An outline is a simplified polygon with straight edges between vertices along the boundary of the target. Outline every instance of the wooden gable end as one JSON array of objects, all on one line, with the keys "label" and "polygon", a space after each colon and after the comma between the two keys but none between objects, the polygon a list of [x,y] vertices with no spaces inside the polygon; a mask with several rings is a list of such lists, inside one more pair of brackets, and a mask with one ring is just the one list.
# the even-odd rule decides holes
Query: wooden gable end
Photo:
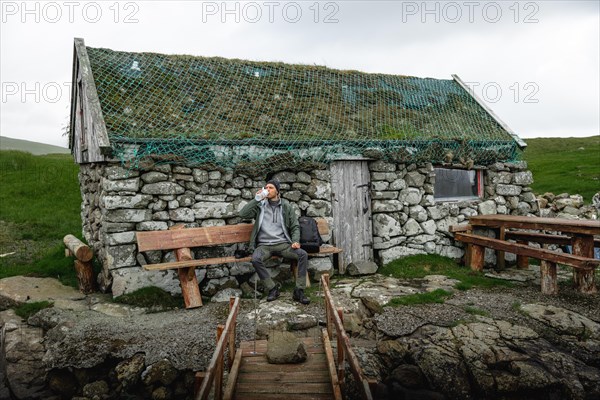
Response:
[{"label": "wooden gable end", "polygon": [[89,60],[83,39],[75,39],[72,82],[70,128],[69,147],[75,161],[79,164],[108,161],[111,152],[111,148],[91,69]]}]

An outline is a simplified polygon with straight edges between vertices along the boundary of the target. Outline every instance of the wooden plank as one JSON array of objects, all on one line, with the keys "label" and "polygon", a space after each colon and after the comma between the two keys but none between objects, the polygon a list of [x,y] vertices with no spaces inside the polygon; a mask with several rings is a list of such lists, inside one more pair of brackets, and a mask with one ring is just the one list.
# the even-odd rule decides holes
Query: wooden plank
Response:
[{"label": "wooden plank", "polygon": [[329,336],[327,332],[327,329],[323,329],[322,332],[323,340],[327,362],[327,366],[329,373],[330,380],[332,387],[333,398],[336,400],[341,400],[342,398],[341,389],[339,381],[337,377],[335,362]]},{"label": "wooden plank", "polygon": [[86,95],[84,99],[85,104],[83,106],[89,110],[91,127],[94,146],[98,148],[98,152],[93,151],[93,157],[87,160],[89,162],[99,162],[106,161],[105,157],[112,149],[109,139],[107,130],[94,80],[92,71],[84,40],[80,38],[76,38],[74,43],[76,52],[78,57],[82,80]]},{"label": "wooden plank", "polygon": [[[205,266],[241,262],[251,262],[251,256],[240,258],[236,258],[233,256],[227,256],[225,257],[219,257],[185,261],[180,261],[155,264],[148,264],[143,266],[144,269],[149,270],[162,270],[182,268]],[[334,247],[321,247],[321,251],[318,253],[309,253],[309,256],[313,256],[328,255],[342,252],[342,249]]]},{"label": "wooden plank", "polygon": [[[572,243],[573,237],[568,235],[550,234],[546,234],[533,232],[513,231],[506,231],[505,235],[507,240],[515,240],[519,241],[532,242],[542,244],[571,245]],[[594,237],[594,247],[600,247],[600,239]]]},{"label": "wooden plank", "polygon": [[[217,226],[182,229],[175,232],[167,231],[148,231],[136,232],[139,252],[153,250],[167,250],[190,247],[188,248],[202,247],[249,242],[251,233],[253,228],[253,224],[235,224],[237,225]],[[342,251],[335,247],[324,246],[319,253],[326,254],[330,254]],[[327,221],[320,218],[319,232],[328,232]]]},{"label": "wooden plank", "polygon": [[574,233],[588,235],[600,235],[600,221],[596,220],[574,220],[561,218],[531,217],[512,215],[507,215],[493,214],[491,215],[485,215],[473,216],[469,218],[469,223],[474,226],[498,227],[503,226],[506,228],[554,231],[565,233]]},{"label": "wooden plank", "polygon": [[331,385],[329,382],[323,383],[303,382],[302,384],[292,383],[281,383],[275,386],[269,385],[257,385],[254,383],[238,383],[236,386],[236,397],[245,398],[244,393],[265,394],[278,394],[282,396],[289,394],[331,394]]},{"label": "wooden plank", "polygon": [[472,231],[473,227],[469,224],[463,224],[461,225],[453,225],[449,226],[448,231],[449,232],[453,233],[456,232],[468,232]]},{"label": "wooden plank", "polygon": [[353,262],[374,262],[371,213],[370,184],[370,174],[368,168],[367,161],[361,160],[344,161],[340,160],[332,163],[330,167],[331,175],[331,200],[334,219],[334,244],[345,250],[341,255],[339,274],[344,274],[346,266]]},{"label": "wooden plank", "polygon": [[238,349],[235,355],[234,360],[229,372],[228,379],[224,392],[223,397],[224,400],[230,400],[233,398],[240,368],[242,357],[242,351]]},{"label": "wooden plank", "polygon": [[495,249],[499,249],[507,252],[545,260],[567,265],[577,268],[586,269],[592,269],[600,264],[600,260],[552,251],[547,249],[534,248],[526,245],[504,241],[472,234],[461,233],[457,232],[455,235],[455,240]]},{"label": "wooden plank", "polygon": [[[330,393],[312,393],[308,395],[306,394],[297,394],[285,393],[285,400],[331,400],[332,396]],[[282,400],[282,395],[277,393],[244,393],[243,395],[234,397],[237,399],[244,400]]]},{"label": "wooden plank", "polygon": [[188,247],[190,248],[249,242],[253,224],[238,224],[236,225],[190,228],[174,231],[150,231],[136,232],[139,252],[153,250],[168,250]]}]

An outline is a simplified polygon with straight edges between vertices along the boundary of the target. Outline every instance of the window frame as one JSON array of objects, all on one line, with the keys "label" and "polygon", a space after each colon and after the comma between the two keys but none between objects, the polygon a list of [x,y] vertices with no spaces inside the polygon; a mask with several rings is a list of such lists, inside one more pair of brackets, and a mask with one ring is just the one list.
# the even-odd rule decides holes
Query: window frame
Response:
[{"label": "window frame", "polygon": [[[483,177],[484,173],[484,169],[478,168],[474,169],[454,168],[450,168],[442,166],[434,166],[434,170],[435,178],[433,188],[433,192],[434,202],[438,203],[449,202],[474,201],[483,199],[484,191],[484,181]],[[438,181],[438,176],[440,175],[437,170],[457,171],[455,170],[468,172],[469,171],[475,171],[475,177],[476,189],[477,193],[463,196],[458,196],[436,197],[436,184]]]}]

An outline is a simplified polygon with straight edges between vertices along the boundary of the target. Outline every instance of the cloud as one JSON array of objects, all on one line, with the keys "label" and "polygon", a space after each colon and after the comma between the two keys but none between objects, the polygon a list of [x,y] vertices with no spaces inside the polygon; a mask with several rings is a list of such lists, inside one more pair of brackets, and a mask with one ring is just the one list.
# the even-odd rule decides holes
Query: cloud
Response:
[{"label": "cloud", "polygon": [[0,77],[2,92],[0,134],[65,146],[61,131],[68,118],[70,93],[65,89],[57,101],[49,101],[52,85],[62,86],[71,81],[73,37],[84,37],[88,46],[128,51],[143,51],[323,65],[334,68],[447,79],[456,74],[475,85],[475,92],[510,126],[522,137],[547,136],[561,131],[573,137],[599,134],[599,113],[599,3],[587,1],[468,2],[378,1],[263,2],[161,1],[107,2],[27,2],[28,12],[22,8],[25,3],[3,1],[0,31]]}]

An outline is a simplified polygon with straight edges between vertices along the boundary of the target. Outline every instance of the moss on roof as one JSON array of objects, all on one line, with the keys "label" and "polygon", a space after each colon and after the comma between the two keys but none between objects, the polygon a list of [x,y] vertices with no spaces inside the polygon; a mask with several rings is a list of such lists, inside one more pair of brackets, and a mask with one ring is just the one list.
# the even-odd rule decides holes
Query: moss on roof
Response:
[{"label": "moss on roof", "polygon": [[[482,164],[515,159],[518,152],[514,138],[454,80],[447,80],[336,70],[321,66],[248,61],[244,60],[149,53],[133,53],[86,47],[103,115],[113,148],[123,160],[160,155],[162,160],[184,160],[188,162],[242,165],[264,161],[264,148],[273,149],[271,156],[279,159],[286,151],[304,161],[327,162],[342,154],[384,158],[396,161],[424,160],[441,163],[450,154]],[[233,146],[246,146],[245,151],[235,151]],[[138,143],[133,151],[126,143]]]},{"label": "moss on roof", "polygon": [[512,140],[511,136],[465,91],[455,81],[335,70],[320,66],[289,64],[149,53],[129,53],[87,47],[103,113],[110,135],[140,138],[194,137],[204,139],[236,139],[253,138],[274,140],[327,139],[350,140],[474,139],[481,140]]}]

